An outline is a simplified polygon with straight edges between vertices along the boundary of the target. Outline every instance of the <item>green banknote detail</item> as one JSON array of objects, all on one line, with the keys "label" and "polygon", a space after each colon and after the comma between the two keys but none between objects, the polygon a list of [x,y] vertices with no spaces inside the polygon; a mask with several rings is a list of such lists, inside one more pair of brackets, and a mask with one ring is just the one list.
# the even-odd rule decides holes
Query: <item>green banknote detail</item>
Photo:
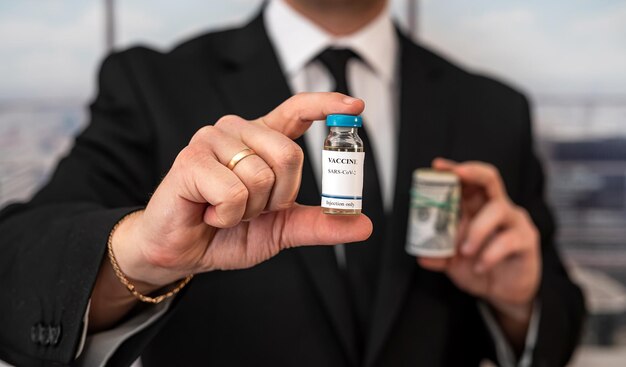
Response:
[{"label": "green banknote detail", "polygon": [[453,200],[448,199],[443,201],[438,201],[420,194],[418,190],[412,188],[411,193],[411,208],[417,208],[434,207],[448,211],[452,211],[456,209]]}]

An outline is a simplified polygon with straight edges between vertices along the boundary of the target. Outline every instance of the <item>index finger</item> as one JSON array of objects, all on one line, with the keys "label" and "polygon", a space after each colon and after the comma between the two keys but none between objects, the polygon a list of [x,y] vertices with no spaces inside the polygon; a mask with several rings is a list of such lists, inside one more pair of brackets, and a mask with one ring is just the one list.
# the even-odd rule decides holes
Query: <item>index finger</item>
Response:
[{"label": "index finger", "polygon": [[434,169],[448,170],[458,175],[462,183],[479,186],[485,190],[488,198],[503,198],[507,197],[507,193],[498,170],[495,166],[484,162],[476,161],[471,161],[460,163],[440,158],[436,158],[433,162]]},{"label": "index finger", "polygon": [[314,93],[302,93],[295,95],[288,99],[268,114],[251,122],[255,124],[264,126],[280,132],[292,139],[300,137],[311,125],[313,121],[325,119],[328,114],[344,114],[359,115],[364,109],[364,101],[340,93],[332,92],[316,92]]}]

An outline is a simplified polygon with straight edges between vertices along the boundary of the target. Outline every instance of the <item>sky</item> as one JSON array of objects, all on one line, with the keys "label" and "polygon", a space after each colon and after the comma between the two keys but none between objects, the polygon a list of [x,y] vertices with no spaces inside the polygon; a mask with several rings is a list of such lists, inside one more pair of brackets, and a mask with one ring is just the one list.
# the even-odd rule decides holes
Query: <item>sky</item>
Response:
[{"label": "sky", "polygon": [[[95,74],[104,54],[104,25],[103,0],[19,0],[21,1],[0,1],[0,99],[42,98],[79,99],[89,98],[93,95]],[[163,49],[171,47],[176,41],[200,32],[231,25],[249,18],[259,5],[260,0],[230,0],[226,1],[196,0],[117,0],[117,45],[120,49],[138,43],[145,43]]]},{"label": "sky", "polygon": [[[472,0],[421,0],[419,4],[419,40],[461,64],[479,72],[496,76],[534,94],[626,94],[626,1],[610,0]],[[103,8],[101,0],[21,0],[0,2],[0,99],[89,99],[93,94],[95,73],[104,53],[103,26]],[[201,32],[242,22],[256,11],[261,0],[231,0],[227,1],[195,0],[118,0],[118,48],[124,48],[136,43],[145,43],[165,50],[180,40]],[[405,0],[394,0],[393,11],[400,17],[405,17]]]},{"label": "sky", "polygon": [[533,0],[475,0],[471,1],[453,0],[421,0],[420,39],[473,69],[500,76],[538,94],[626,94],[626,0],[553,0],[549,1]]}]

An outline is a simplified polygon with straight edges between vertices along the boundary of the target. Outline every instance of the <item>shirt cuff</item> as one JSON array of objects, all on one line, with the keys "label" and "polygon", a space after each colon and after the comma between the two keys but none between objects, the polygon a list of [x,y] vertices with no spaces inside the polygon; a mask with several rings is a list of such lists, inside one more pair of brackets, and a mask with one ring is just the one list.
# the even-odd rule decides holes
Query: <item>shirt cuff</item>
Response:
[{"label": "shirt cuff", "polygon": [[114,353],[121,345],[125,341],[146,328],[155,322],[167,312],[171,305],[173,298],[170,298],[161,303],[147,308],[141,312],[114,328],[87,336],[89,305],[85,313],[83,333],[76,358],[76,366],[104,366]]},{"label": "shirt cuff", "polygon": [[534,305],[528,329],[526,336],[524,349],[518,361],[516,358],[513,349],[508,341],[489,307],[484,303],[479,300],[478,305],[479,310],[494,341],[498,362],[501,367],[530,367],[532,363],[532,358],[537,339],[541,311],[540,302],[536,301]]}]

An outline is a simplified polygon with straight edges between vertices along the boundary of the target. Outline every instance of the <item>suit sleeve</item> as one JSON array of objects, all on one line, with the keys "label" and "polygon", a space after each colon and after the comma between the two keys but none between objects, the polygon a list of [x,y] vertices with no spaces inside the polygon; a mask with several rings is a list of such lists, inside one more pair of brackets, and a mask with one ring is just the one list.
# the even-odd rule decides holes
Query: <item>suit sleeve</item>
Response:
[{"label": "suit sleeve", "polygon": [[59,164],[49,183],[28,203],[11,205],[0,211],[0,359],[21,366],[68,365],[74,360],[83,328],[83,318],[100,265],[103,261],[108,235],[114,224],[124,215],[145,205],[158,180],[153,157],[153,131],[129,72],[124,62],[126,53],[109,56],[103,64],[99,78],[100,92],[91,106],[91,121],[85,131],[77,137],[74,148]]},{"label": "suit sleeve", "polygon": [[521,191],[520,204],[525,207],[528,211],[541,234],[542,278],[539,291],[539,300],[541,307],[541,312],[536,343],[532,358],[532,366],[562,366],[566,365],[580,339],[583,321],[586,313],[582,294],[580,290],[570,279],[561,261],[555,245],[554,237],[555,231],[554,219],[544,199],[544,176],[541,165],[534,152],[528,101],[522,97],[522,111],[526,125],[524,132],[522,148],[522,160]]}]

